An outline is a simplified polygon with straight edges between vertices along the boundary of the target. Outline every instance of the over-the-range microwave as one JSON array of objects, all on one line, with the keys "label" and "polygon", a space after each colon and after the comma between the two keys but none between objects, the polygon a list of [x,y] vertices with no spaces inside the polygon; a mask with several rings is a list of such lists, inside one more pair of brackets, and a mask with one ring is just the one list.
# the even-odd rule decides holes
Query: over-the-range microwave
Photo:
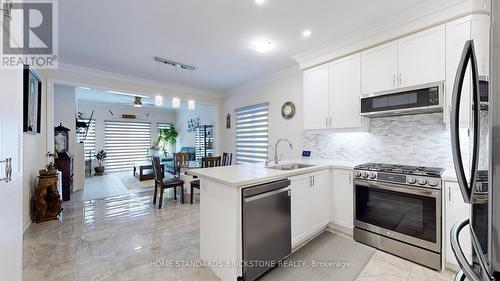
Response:
[{"label": "over-the-range microwave", "polygon": [[361,98],[361,115],[367,117],[379,117],[401,115],[418,114],[422,113],[443,112],[444,97],[444,82],[437,83],[434,83],[388,91],[374,94],[362,95]]}]

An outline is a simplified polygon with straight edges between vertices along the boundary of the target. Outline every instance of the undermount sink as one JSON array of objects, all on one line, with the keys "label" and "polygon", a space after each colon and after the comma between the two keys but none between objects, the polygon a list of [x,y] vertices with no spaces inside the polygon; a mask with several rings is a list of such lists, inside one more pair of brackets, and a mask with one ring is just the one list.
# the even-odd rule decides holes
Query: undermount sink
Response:
[{"label": "undermount sink", "polygon": [[266,167],[270,169],[281,170],[293,170],[305,168],[312,167],[316,165],[303,164],[297,163],[293,163],[291,164],[287,164],[272,166]]}]

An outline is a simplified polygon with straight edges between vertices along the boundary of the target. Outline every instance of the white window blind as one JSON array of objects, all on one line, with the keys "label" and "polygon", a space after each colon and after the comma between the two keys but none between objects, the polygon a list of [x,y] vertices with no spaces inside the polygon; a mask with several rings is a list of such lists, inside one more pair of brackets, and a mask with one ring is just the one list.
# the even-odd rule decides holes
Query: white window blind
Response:
[{"label": "white window blind", "polygon": [[159,130],[163,129],[167,129],[172,127],[172,124],[168,123],[157,123],[157,135],[159,132]]},{"label": "white window blind", "polygon": [[236,163],[245,163],[264,162],[268,156],[268,110],[269,106],[268,103],[264,103],[241,108],[235,110],[236,116]]},{"label": "white window blind", "polygon": [[[82,143],[83,141],[84,146],[85,160],[89,160],[94,158],[95,152],[95,147],[96,143],[95,136],[95,119],[92,119],[89,126],[88,131],[86,130],[77,133],[77,136],[78,142]],[[80,119],[77,121],[86,123],[90,121],[87,119]]]},{"label": "white window blind", "polygon": [[134,162],[144,161],[148,161],[148,150],[151,144],[151,124],[142,122],[114,121],[105,121],[105,143],[107,155],[106,164],[106,170],[111,172],[116,171],[132,169]]}]

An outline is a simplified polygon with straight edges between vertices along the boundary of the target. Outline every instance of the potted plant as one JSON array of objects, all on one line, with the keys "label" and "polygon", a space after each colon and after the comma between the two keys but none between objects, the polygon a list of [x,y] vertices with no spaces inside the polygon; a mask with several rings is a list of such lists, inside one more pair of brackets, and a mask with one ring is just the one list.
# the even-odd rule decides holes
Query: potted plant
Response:
[{"label": "potted plant", "polygon": [[171,127],[159,130],[158,139],[158,144],[159,146],[163,151],[165,158],[168,154],[168,146],[176,143],[176,140],[178,136],[177,132],[173,126],[171,126]]},{"label": "potted plant", "polygon": [[95,156],[98,162],[98,166],[96,167],[94,167],[95,173],[95,175],[100,176],[104,174],[105,170],[104,164],[105,160],[107,157],[106,153],[104,150],[100,150]]},{"label": "potted plant", "polygon": [[49,151],[49,152],[46,153],[46,166],[44,170],[40,170],[39,172],[40,176],[43,176],[54,175],[57,173],[57,169],[54,158],[55,156],[55,154]]},{"label": "potted plant", "polygon": [[160,147],[159,140],[154,140],[156,141],[153,141],[149,149],[149,153],[148,151],[149,156],[159,156]]}]

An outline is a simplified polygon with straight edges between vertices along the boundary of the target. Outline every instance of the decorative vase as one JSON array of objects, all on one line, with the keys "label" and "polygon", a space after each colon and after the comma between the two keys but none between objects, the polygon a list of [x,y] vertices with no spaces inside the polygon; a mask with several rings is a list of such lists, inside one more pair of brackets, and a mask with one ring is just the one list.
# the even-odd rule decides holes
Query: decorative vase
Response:
[{"label": "decorative vase", "polygon": [[103,175],[105,171],[105,167],[103,166],[96,166],[98,167],[94,167],[96,177],[97,176],[101,176]]}]

